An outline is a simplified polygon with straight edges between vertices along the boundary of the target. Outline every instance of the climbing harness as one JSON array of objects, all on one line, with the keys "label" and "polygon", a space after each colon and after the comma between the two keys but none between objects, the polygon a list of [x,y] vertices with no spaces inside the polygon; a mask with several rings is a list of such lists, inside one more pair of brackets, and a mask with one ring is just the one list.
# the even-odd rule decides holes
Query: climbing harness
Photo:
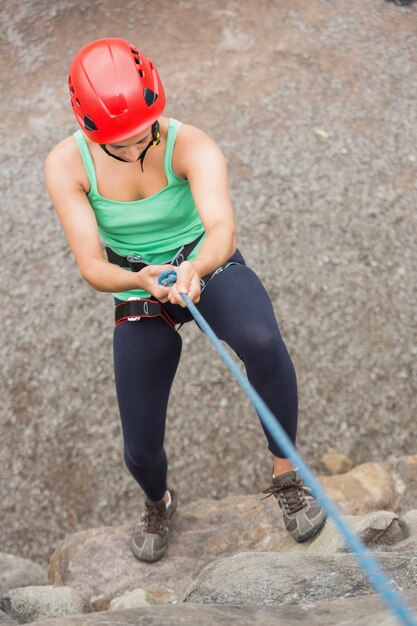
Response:
[{"label": "climbing harness", "polygon": [[[170,327],[175,329],[176,323],[168,314],[161,303],[157,299],[139,298],[134,297],[115,305],[115,325],[128,321],[138,321],[142,318],[151,318],[161,316]],[[146,261],[138,254],[131,254],[126,257],[119,255],[106,246],[106,251],[109,262],[113,263],[125,268],[130,268],[132,272],[137,272],[151,264]],[[194,241],[181,247],[172,259],[168,264],[178,266],[187,259],[190,253],[201,239],[203,234]],[[205,289],[212,279],[218,274],[232,265],[240,264],[234,261],[228,261],[212,272],[200,278],[201,293]],[[172,271],[175,275],[175,279],[171,282],[162,281],[159,284],[163,286],[170,286],[176,281],[176,272],[169,270],[167,272],[163,272],[160,277]]]},{"label": "climbing harness", "polygon": [[171,328],[175,329],[176,322],[169,316],[159,301],[151,299],[145,299],[135,298],[116,304],[115,309],[115,326],[126,321],[138,321],[142,318],[152,318],[160,316]]},{"label": "climbing harness", "polygon": [[[105,245],[105,249],[109,262],[117,265],[123,268],[128,268],[133,272],[138,272],[145,267],[151,265],[151,263],[147,262],[141,255],[133,253],[130,254],[125,257],[116,253],[109,247]],[[167,264],[177,266],[187,259],[189,255],[203,237],[204,232],[193,241],[181,247],[174,256]]]},{"label": "climbing harness", "polygon": [[[231,372],[242,389],[254,406],[261,420],[276,443],[299,470],[305,480],[312,488],[318,501],[332,519],[350,549],[370,581],[395,616],[406,626],[417,626],[417,622],[414,618],[410,608],[404,601],[400,593],[393,588],[389,580],[380,567],[378,563],[347,524],[336,505],[331,500],[297,451],[294,445],[276,418],[248,380],[241,371],[204,318],[186,294],[182,294],[183,300],[199,326],[207,336]],[[159,285],[163,280],[169,285],[176,283],[177,276],[175,270],[169,270],[158,277]]]},{"label": "climbing harness", "polygon": [[[231,261],[225,263],[217,268],[217,269],[201,278],[200,277],[201,294],[203,291],[214,277],[232,265],[239,265],[239,263],[235,261]],[[176,281],[176,272],[173,270],[167,270],[162,272],[158,278],[158,282],[161,286],[168,287],[173,285]]]}]

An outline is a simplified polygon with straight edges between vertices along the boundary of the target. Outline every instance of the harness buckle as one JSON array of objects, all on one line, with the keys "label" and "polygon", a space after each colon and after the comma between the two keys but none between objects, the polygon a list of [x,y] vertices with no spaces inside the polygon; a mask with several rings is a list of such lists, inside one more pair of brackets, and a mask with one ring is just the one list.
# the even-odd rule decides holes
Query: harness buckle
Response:
[{"label": "harness buckle", "polygon": [[[142,316],[131,316],[127,318],[127,321],[131,322],[140,321],[141,317]],[[148,314],[148,308],[149,310],[148,303],[148,302],[144,302],[144,314]],[[129,296],[128,301],[139,301],[142,299],[139,297],[130,297]]]},{"label": "harness buckle", "polygon": [[[140,271],[144,265],[149,265],[139,254],[135,254],[131,253],[125,257],[129,265],[131,270],[134,272]],[[143,266],[138,268],[139,264],[141,266]]]}]

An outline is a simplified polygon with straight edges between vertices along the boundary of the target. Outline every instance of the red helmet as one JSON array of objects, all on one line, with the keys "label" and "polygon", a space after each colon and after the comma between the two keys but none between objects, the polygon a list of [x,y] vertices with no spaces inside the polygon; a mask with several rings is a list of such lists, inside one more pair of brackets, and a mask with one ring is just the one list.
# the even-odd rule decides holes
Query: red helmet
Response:
[{"label": "red helmet", "polygon": [[134,46],[122,39],[112,38],[104,38],[92,42],[83,47],[74,58],[70,66],[69,77],[69,88],[72,107],[77,120],[85,134],[94,142],[102,144],[114,143],[125,140],[150,127],[162,113],[165,107],[165,93],[157,70],[152,61]]}]

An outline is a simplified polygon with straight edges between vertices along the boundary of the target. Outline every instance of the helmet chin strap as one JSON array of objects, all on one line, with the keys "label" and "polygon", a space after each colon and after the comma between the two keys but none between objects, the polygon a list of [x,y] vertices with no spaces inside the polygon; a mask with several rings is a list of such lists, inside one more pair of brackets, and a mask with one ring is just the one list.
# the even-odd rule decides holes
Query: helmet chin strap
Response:
[{"label": "helmet chin strap", "polygon": [[[152,138],[147,146],[138,157],[137,161],[140,161],[142,173],[144,171],[143,164],[144,159],[146,154],[148,150],[151,146],[155,147],[160,144],[160,125],[158,121],[155,121],[152,126]],[[117,156],[108,151],[106,144],[99,144],[106,154],[112,157],[117,160],[127,163],[133,162]]]}]

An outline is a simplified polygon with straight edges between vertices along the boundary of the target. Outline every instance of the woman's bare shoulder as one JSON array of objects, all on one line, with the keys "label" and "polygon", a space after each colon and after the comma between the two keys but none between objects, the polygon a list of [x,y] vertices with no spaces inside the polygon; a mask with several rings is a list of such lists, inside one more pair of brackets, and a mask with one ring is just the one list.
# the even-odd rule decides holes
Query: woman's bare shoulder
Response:
[{"label": "woman's bare shoulder", "polygon": [[196,160],[200,160],[206,158],[222,159],[223,157],[221,149],[211,137],[201,129],[189,124],[182,123],[177,133],[172,160],[174,170],[179,177],[187,178],[187,172],[189,168]]},{"label": "woman's bare shoulder", "polygon": [[62,163],[62,162],[67,164],[76,157],[79,152],[75,140],[73,136],[68,136],[62,140],[51,149],[46,158],[46,161],[50,163]]},{"label": "woman's bare shoulder", "polygon": [[65,138],[53,147],[47,156],[45,162],[45,170],[46,176],[50,175],[62,177],[71,182],[81,184],[84,188],[89,187],[88,178],[86,174],[81,155],[74,137],[72,135]]},{"label": "woman's bare shoulder", "polygon": [[213,139],[209,135],[199,128],[190,124],[182,122],[178,130],[176,139],[176,143],[179,142],[183,145],[197,142],[210,143],[215,143]]}]

